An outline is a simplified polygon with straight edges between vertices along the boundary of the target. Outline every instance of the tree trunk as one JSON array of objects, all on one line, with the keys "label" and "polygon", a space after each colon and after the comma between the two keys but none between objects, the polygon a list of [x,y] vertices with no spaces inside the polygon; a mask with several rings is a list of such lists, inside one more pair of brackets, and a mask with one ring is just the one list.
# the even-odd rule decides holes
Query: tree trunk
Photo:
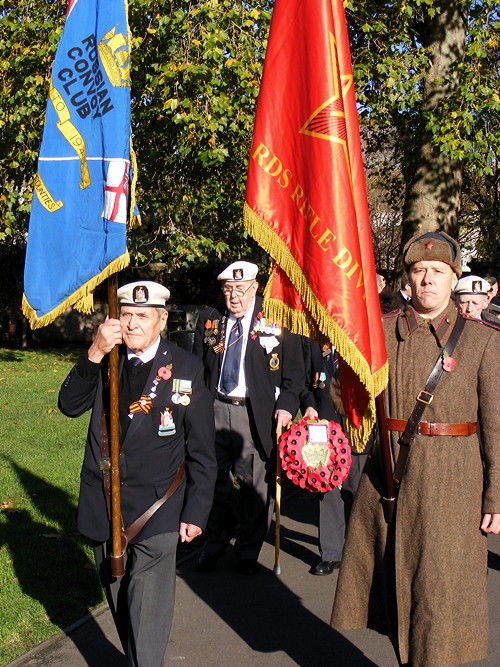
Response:
[{"label": "tree trunk", "polygon": [[457,83],[457,75],[451,71],[452,62],[464,57],[466,29],[465,21],[458,2],[453,0],[442,0],[440,13],[425,22],[419,41],[428,48],[431,64],[425,84],[421,108],[420,129],[417,136],[407,182],[407,188],[403,213],[402,246],[412,235],[428,231],[443,230],[453,234],[457,232],[457,215],[459,210],[462,181],[461,167],[457,161],[451,159],[436,149],[432,142],[432,133],[425,127],[428,114],[436,109],[438,105],[455,91]]}]

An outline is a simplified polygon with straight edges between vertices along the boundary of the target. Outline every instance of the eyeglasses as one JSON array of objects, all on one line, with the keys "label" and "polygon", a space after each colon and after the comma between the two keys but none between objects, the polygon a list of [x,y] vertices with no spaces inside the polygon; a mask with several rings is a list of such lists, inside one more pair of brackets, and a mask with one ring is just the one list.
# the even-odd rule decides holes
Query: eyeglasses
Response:
[{"label": "eyeglasses", "polygon": [[222,291],[226,296],[232,295],[233,291],[237,297],[243,297],[250,289],[255,283],[253,281],[245,290],[240,286],[232,286],[227,284],[222,287]]}]

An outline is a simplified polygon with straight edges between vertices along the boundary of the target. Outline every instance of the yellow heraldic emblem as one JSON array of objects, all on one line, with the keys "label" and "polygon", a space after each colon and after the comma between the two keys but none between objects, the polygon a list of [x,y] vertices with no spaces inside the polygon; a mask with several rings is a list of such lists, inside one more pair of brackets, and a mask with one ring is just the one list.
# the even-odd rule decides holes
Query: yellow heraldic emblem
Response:
[{"label": "yellow heraldic emblem", "polygon": [[330,32],[330,41],[332,61],[334,95],[327,100],[314,111],[300,130],[301,134],[341,144],[343,148],[347,167],[350,176],[350,167],[347,144],[347,132],[343,99],[353,84],[353,74],[340,76],[337,55],[337,47],[334,35]]},{"label": "yellow heraldic emblem", "polygon": [[49,92],[49,96],[53,105],[58,118],[57,127],[62,134],[78,155],[80,163],[81,179],[80,188],[83,189],[90,185],[90,177],[86,160],[86,152],[85,141],[80,133],[70,120],[71,116],[70,112],[66,103],[51,80],[51,87]]},{"label": "yellow heraldic emblem", "polygon": [[38,171],[34,180],[34,188],[38,199],[42,206],[49,212],[55,212],[63,207],[63,203],[61,200],[55,201],[43,181]]},{"label": "yellow heraldic emblem", "polygon": [[121,86],[130,86],[130,61],[127,37],[121,33],[116,33],[116,25],[112,29],[107,32],[98,44],[98,50],[101,61],[111,84],[116,87]]}]

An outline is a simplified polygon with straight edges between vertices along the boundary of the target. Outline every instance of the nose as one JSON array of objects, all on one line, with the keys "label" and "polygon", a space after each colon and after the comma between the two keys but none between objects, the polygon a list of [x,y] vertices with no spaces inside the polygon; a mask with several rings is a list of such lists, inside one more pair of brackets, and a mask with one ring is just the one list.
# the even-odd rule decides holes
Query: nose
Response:
[{"label": "nose", "polygon": [[422,284],[429,284],[427,283],[431,282],[431,273],[426,270],[424,273],[423,279],[422,280]]},{"label": "nose", "polygon": [[134,314],[132,314],[128,321],[127,325],[128,329],[132,330],[132,329],[136,328],[137,324],[137,316]]}]

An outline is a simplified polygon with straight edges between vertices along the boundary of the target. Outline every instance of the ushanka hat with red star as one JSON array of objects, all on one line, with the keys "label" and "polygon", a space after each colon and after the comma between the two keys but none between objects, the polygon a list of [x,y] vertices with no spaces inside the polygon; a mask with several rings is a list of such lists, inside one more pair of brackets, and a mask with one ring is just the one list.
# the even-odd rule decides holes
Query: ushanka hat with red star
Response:
[{"label": "ushanka hat with red star", "polygon": [[413,237],[405,244],[403,252],[403,261],[405,269],[408,272],[411,265],[420,261],[441,261],[449,265],[459,278],[462,272],[461,263],[461,254],[460,247],[457,241],[444,232],[428,232]]}]

